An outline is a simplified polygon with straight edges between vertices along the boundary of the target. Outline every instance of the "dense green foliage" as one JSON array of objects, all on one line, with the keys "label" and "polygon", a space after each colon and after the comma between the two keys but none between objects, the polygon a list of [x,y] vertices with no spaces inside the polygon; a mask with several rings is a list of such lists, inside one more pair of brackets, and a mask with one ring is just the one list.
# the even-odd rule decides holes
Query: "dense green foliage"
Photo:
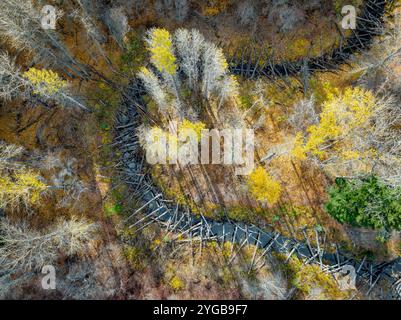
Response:
[{"label": "dense green foliage", "polygon": [[329,199],[326,205],[327,212],[340,222],[349,224],[353,226],[369,227],[374,229],[397,230],[401,230],[401,188],[393,188],[380,181],[376,176],[369,176],[364,178],[351,180],[342,178],[337,178],[334,186],[329,189]]}]

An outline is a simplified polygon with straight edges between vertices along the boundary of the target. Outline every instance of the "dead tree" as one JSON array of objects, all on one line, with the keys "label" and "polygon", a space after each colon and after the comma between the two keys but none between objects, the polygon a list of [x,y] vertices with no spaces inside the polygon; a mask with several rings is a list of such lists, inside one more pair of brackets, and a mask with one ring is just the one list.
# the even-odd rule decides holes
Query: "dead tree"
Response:
[{"label": "dead tree", "polygon": [[2,36],[8,39],[15,48],[22,50],[27,50],[34,53],[34,61],[40,62],[49,66],[61,66],[72,72],[79,76],[88,77],[89,75],[85,68],[76,61],[71,55],[68,50],[59,39],[57,32],[49,29],[43,29],[41,24],[42,14],[36,9],[31,0],[22,2],[17,0],[5,0],[0,2],[0,32]]},{"label": "dead tree", "polygon": [[12,223],[6,219],[0,220],[0,240],[2,244],[0,248],[0,262],[1,270],[6,270],[10,272],[14,272],[22,270],[38,270],[45,265],[54,264],[60,252],[68,256],[83,254],[87,248],[88,243],[93,237],[96,225],[74,217],[70,220],[66,221],[61,220],[45,232],[41,232],[31,229],[28,225],[24,223],[17,225]]}]

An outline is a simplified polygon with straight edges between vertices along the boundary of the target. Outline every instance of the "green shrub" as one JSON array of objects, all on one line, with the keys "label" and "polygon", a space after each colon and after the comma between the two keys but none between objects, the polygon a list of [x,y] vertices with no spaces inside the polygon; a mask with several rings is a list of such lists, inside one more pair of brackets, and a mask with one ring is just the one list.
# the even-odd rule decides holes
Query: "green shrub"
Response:
[{"label": "green shrub", "polygon": [[401,230],[401,188],[393,188],[387,185],[374,176],[370,176],[359,179],[351,179],[337,178],[334,185],[329,189],[329,199],[326,205],[327,212],[341,223],[346,223],[353,226],[368,227],[375,229],[390,230]]}]

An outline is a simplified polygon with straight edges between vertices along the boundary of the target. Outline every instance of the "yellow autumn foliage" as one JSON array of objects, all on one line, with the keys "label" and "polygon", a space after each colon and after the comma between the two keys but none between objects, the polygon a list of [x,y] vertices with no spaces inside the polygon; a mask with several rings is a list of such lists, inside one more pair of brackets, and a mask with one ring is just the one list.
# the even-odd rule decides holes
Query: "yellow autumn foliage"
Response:
[{"label": "yellow autumn foliage", "polygon": [[297,59],[301,57],[307,56],[311,46],[311,42],[308,40],[304,38],[298,38],[300,39],[296,39],[288,49],[286,55],[289,60],[293,60]]},{"label": "yellow autumn foliage", "polygon": [[150,34],[148,44],[148,48],[151,53],[151,61],[160,72],[164,72],[170,75],[174,75],[177,70],[176,61],[176,57],[174,56],[171,35],[167,30],[159,28],[155,28],[150,31]]},{"label": "yellow autumn foliage", "polygon": [[354,130],[361,129],[365,126],[373,114],[376,104],[374,95],[369,91],[357,87],[355,88],[347,88],[341,95],[329,94],[326,101],[323,105],[319,123],[315,125],[311,125],[307,130],[308,136],[304,143],[302,133],[297,133],[293,150],[292,155],[300,160],[305,159],[306,153],[310,153],[322,159],[326,158],[330,145],[335,145],[335,149],[342,155],[344,159],[356,159],[360,155],[353,148],[352,133]]},{"label": "yellow autumn foliage", "polygon": [[20,172],[16,173],[13,177],[4,176],[0,178],[0,207],[14,206],[18,206],[19,202],[22,202],[27,205],[31,205],[36,203],[40,198],[43,192],[47,191],[47,186],[40,180],[38,175],[30,171],[25,172]]},{"label": "yellow autumn foliage", "polygon": [[179,125],[179,129],[178,127],[179,132],[182,130],[191,130],[195,131],[199,142],[201,139],[202,129],[203,131],[206,127],[206,125],[202,122],[192,122],[186,119],[184,119]]},{"label": "yellow autumn foliage", "polygon": [[[220,66],[222,70],[227,70],[228,66],[228,64],[222,48],[218,48],[216,53],[217,55],[218,65]],[[231,76],[235,84],[236,79],[235,76]]]},{"label": "yellow autumn foliage", "polygon": [[140,72],[147,76],[151,75],[151,73],[149,69],[145,67],[141,67],[139,70]]},{"label": "yellow autumn foliage", "polygon": [[294,142],[294,146],[291,152],[292,156],[293,156],[297,159],[301,160],[305,160],[306,158],[306,151],[304,145],[304,141],[303,136],[301,132],[298,132],[296,135]]},{"label": "yellow autumn foliage", "polygon": [[178,291],[184,288],[184,284],[182,280],[178,277],[177,276],[173,276],[170,281],[169,284],[171,288],[175,291]]},{"label": "yellow autumn foliage", "polygon": [[205,4],[203,5],[202,6],[202,11],[203,15],[208,16],[215,16],[226,10],[230,3],[230,0],[207,0]]},{"label": "yellow autumn foliage", "polygon": [[35,68],[31,68],[24,73],[24,77],[34,86],[34,93],[41,95],[54,95],[67,86],[67,81],[61,79],[59,75],[51,70],[44,69],[40,70]]},{"label": "yellow autumn foliage", "polygon": [[274,205],[279,200],[282,190],[281,185],[270,176],[263,167],[259,166],[249,175],[247,182],[250,191],[253,197],[258,201],[268,201],[270,205]]}]

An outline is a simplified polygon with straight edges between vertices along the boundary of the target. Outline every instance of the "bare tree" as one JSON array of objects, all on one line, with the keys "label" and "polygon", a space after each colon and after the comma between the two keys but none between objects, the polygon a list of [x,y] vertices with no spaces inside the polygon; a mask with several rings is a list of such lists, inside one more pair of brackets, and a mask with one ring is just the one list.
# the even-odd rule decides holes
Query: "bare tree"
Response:
[{"label": "bare tree", "polygon": [[23,270],[39,270],[43,265],[54,264],[60,252],[68,256],[84,254],[87,247],[88,242],[93,239],[94,233],[96,229],[96,225],[85,220],[74,217],[67,221],[61,220],[55,225],[44,232],[33,230],[26,224],[15,225],[10,221],[6,219],[0,220],[0,242],[3,244],[0,248],[0,266],[2,270],[14,271]]},{"label": "bare tree", "polygon": [[15,65],[15,60],[10,57],[7,53],[0,51],[0,99],[9,100],[15,96],[20,93],[24,86],[20,79],[20,69]]},{"label": "bare tree", "polygon": [[166,114],[167,104],[167,99],[166,94],[159,80],[152,71],[144,68],[138,73],[138,76],[142,81],[147,91],[158,106],[159,112],[162,114]]},{"label": "bare tree", "polygon": [[86,33],[87,38],[90,43],[94,45],[96,50],[92,53],[96,59],[99,53],[111,67],[111,61],[107,56],[102,46],[102,44],[106,42],[106,37],[98,26],[95,19],[93,17],[94,13],[89,10],[87,5],[81,0],[77,0],[79,6],[80,6],[79,10],[78,8],[71,13],[71,16],[82,25]]},{"label": "bare tree", "polygon": [[377,156],[373,160],[373,168],[374,172],[390,185],[397,186],[401,186],[401,107],[399,101],[392,97],[382,98],[380,103],[380,107],[375,113],[371,121],[373,130],[368,139],[362,141],[360,142],[377,151]]},{"label": "bare tree", "polygon": [[223,104],[228,98],[233,97],[237,97],[239,94],[239,86],[235,76],[226,75],[222,80],[220,84],[220,88],[218,93],[219,99],[219,103],[217,111],[218,110],[219,110]]},{"label": "bare tree", "polygon": [[72,71],[81,76],[88,76],[88,74],[83,66],[76,62],[67,49],[62,43],[54,30],[43,29],[41,23],[41,13],[37,11],[31,0],[24,1],[14,0],[4,0],[0,2],[0,34],[4,37],[10,40],[12,45],[18,49],[25,49],[35,53],[35,60],[49,66],[62,66]]},{"label": "bare tree", "polygon": [[23,152],[23,148],[12,144],[5,144],[4,142],[0,142],[0,172],[3,172],[5,170],[15,170],[21,167],[22,165],[15,160],[19,158],[20,158]]},{"label": "bare tree", "polygon": [[360,85],[362,85],[368,89],[375,90],[380,93],[387,91],[391,91],[392,94],[399,95],[399,90],[401,87],[401,83],[399,71],[399,66],[401,63],[401,13],[395,13],[395,17],[388,21],[388,25],[385,29],[381,26],[378,26],[378,32],[382,32],[383,36],[376,40],[370,50],[361,54],[355,62],[359,67],[354,71],[361,74],[361,75],[358,81]]},{"label": "bare tree", "polygon": [[295,132],[305,132],[308,127],[319,122],[319,116],[316,111],[315,104],[313,97],[306,100],[302,100],[295,104],[293,112],[289,117],[288,121],[293,128]]},{"label": "bare tree", "polygon": [[188,0],[174,0],[175,12],[175,19],[180,22],[182,22],[187,18],[189,9]]},{"label": "bare tree", "polygon": [[84,27],[86,31],[89,38],[94,42],[100,44],[105,42],[106,38],[101,31],[97,25],[95,21],[87,7],[83,4],[82,0],[77,0],[78,5],[79,5],[81,10],[76,12],[75,12],[74,16],[76,16],[80,21]]},{"label": "bare tree", "polygon": [[[323,158],[316,155],[310,154],[310,160],[330,174],[336,177],[340,176],[357,177],[362,173],[371,173],[376,175],[389,184],[396,186],[401,186],[401,137],[400,133],[401,121],[401,110],[398,101],[392,97],[378,98],[377,96],[374,101],[374,107],[369,118],[365,121],[356,125],[350,125],[350,115],[344,116],[336,120],[343,130],[342,134],[335,138],[327,140],[318,148],[327,154]],[[310,114],[306,120],[298,114],[303,114],[302,110],[294,113],[290,119],[294,127],[303,128],[309,127],[308,122],[313,125],[316,120],[314,110],[309,112],[305,109],[311,108],[310,102],[300,104],[295,107],[303,109],[305,114]],[[345,115],[341,101],[337,101],[335,106],[336,110]]]},{"label": "bare tree", "polygon": [[128,19],[122,7],[115,7],[110,9],[105,13],[104,20],[110,31],[110,32],[117,43],[121,48],[124,48],[124,37],[128,32],[130,28],[128,23]]},{"label": "bare tree", "polygon": [[216,92],[220,86],[220,82],[223,77],[227,74],[227,63],[222,50],[212,43],[206,43],[204,52],[203,57],[203,67],[202,71],[203,75],[202,84],[202,91],[205,97],[209,99],[211,94]]},{"label": "bare tree", "polygon": [[178,29],[175,33],[175,44],[177,49],[178,55],[181,60],[180,67],[184,72],[188,79],[188,85],[192,90],[197,83],[199,78],[199,67],[198,65],[201,57],[205,42],[204,36],[200,34],[198,30],[194,29],[190,30],[184,29]]},{"label": "bare tree", "polygon": [[400,92],[401,84],[400,76],[401,54],[401,17],[400,13],[396,12],[394,18],[389,20],[385,29],[378,25],[378,28],[383,32],[383,36],[376,40],[370,50],[361,54],[356,62],[359,67],[354,71],[361,74],[358,84],[370,90],[375,91],[377,95],[382,97],[379,102],[379,107],[375,113],[371,121],[373,129],[370,138],[360,142],[369,145],[377,151],[378,155],[374,160],[374,172],[378,174],[384,181],[394,186],[401,186],[401,111],[400,104],[401,96]]},{"label": "bare tree", "polygon": [[238,6],[237,11],[236,13],[240,20],[240,24],[244,26],[248,26],[249,25],[256,19],[256,13],[254,3],[251,1],[241,1]]},{"label": "bare tree", "polygon": [[[221,49],[209,42],[196,30],[179,29],[175,32],[174,37],[170,37],[169,33],[162,29],[150,29],[147,33],[146,41],[152,54],[151,62],[158,71],[157,75],[147,68],[142,68],[138,75],[144,84],[145,88],[157,105],[160,113],[164,116],[168,115],[174,119],[178,116],[181,120],[185,117],[195,121],[199,118],[199,106],[203,98],[206,103],[202,105],[210,110],[218,120],[221,115],[236,127],[242,127],[244,123],[238,110],[227,110],[226,114],[218,114],[221,109],[230,98],[234,105],[239,94],[239,86],[236,78],[229,73],[227,62]],[[180,93],[190,91],[190,96],[182,98]],[[173,94],[176,99],[171,99]]]},{"label": "bare tree", "polygon": [[54,100],[62,105],[69,106],[76,106],[84,110],[88,111],[88,108],[79,101],[79,98],[71,94],[66,86],[61,87],[56,90],[42,90],[44,85],[46,88],[46,83],[32,83],[22,74],[20,69],[15,64],[13,59],[5,52],[0,52],[0,98],[5,99],[10,99],[18,94],[27,97],[30,95],[35,94],[46,100]]}]

